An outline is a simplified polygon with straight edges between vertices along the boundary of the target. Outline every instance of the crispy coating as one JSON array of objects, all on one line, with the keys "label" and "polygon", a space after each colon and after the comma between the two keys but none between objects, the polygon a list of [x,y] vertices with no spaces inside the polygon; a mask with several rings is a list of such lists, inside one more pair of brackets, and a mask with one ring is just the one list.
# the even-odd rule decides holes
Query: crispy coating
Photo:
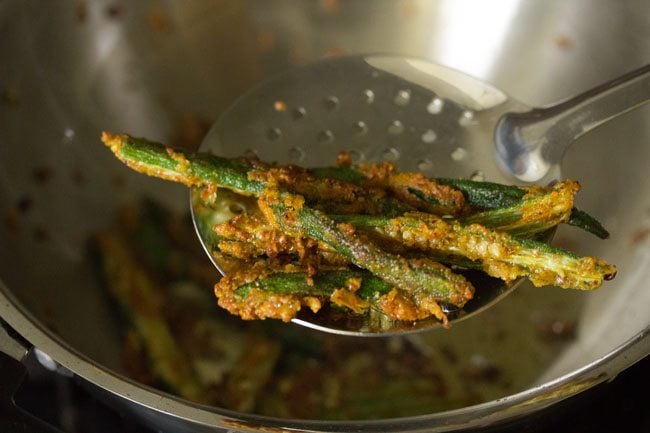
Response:
[{"label": "crispy coating", "polygon": [[429,178],[418,172],[398,172],[396,166],[389,162],[380,162],[382,163],[363,164],[356,165],[355,169],[364,175],[368,186],[385,189],[398,200],[416,210],[442,215],[459,215],[465,212],[467,207],[462,192],[452,187],[440,184],[433,179]]},{"label": "crispy coating", "polygon": [[342,288],[334,291],[330,297],[330,301],[334,304],[339,306],[348,308],[355,313],[359,314],[363,313],[366,309],[370,307],[370,302],[359,297],[352,291],[346,288]]},{"label": "crispy coating", "polygon": [[292,165],[282,166],[258,166],[249,172],[249,179],[253,180],[262,181],[273,187],[284,188],[307,199],[311,207],[331,213],[350,214],[380,214],[383,209],[382,201],[386,196],[386,192],[381,188],[366,186],[358,186],[351,183],[329,178],[318,178],[309,173],[306,169]]},{"label": "crispy coating", "polygon": [[222,241],[223,245],[236,241],[248,247],[237,247],[244,250],[242,258],[248,258],[265,255],[269,257],[276,257],[282,254],[294,254],[304,262],[318,251],[318,242],[312,239],[290,236],[269,224],[267,219],[261,215],[238,215],[223,223],[215,225],[214,232],[229,241]]},{"label": "crispy coating", "polygon": [[426,297],[414,297],[409,295],[398,289],[393,289],[388,294],[384,295],[379,299],[379,303],[384,313],[389,317],[395,320],[410,321],[415,321],[424,319],[433,315],[433,316],[442,321],[444,326],[448,325],[447,317],[438,303],[431,299]]},{"label": "crispy coating", "polygon": [[[536,285],[551,285],[591,290],[616,274],[615,267],[593,257],[580,257],[523,238],[570,220],[573,210],[573,198],[579,189],[578,182],[562,181],[551,187],[530,187],[523,198],[515,190],[513,206],[508,200],[473,208],[467,205],[463,192],[417,173],[399,173],[393,163],[360,164],[342,174],[351,182],[331,178],[322,178],[323,173],[298,167],[266,164],[256,160],[235,161],[213,155],[198,154],[127,136],[102,133],[102,139],[115,155],[133,169],[145,174],[201,188],[203,201],[213,202],[217,195],[217,186],[257,198],[260,214],[239,216],[215,227],[215,239],[220,252],[229,256],[228,273],[215,287],[221,305],[245,318],[275,317],[288,321],[304,306],[318,311],[325,297],[322,292],[303,290],[312,286],[325,257],[332,262],[352,263],[374,274],[395,290],[380,297],[378,304],[389,317],[410,321],[434,316],[446,323],[446,318],[438,302],[448,302],[461,307],[474,295],[473,286],[464,276],[435,261],[431,257],[461,257],[471,265],[478,264],[488,273],[508,282],[525,275]],[[315,293],[319,296],[298,295],[261,290],[259,282],[292,261],[298,264],[305,286],[296,288],[299,293]],[[372,302],[358,297],[353,285],[333,289],[330,301],[358,312],[365,311]],[[350,155],[341,154],[337,163],[348,168],[353,163]],[[386,240],[375,242],[376,232]],[[247,285],[246,295],[236,289]],[[326,290],[342,283],[337,279]]]},{"label": "crispy coating", "polygon": [[[240,269],[225,276],[216,284],[214,289],[220,306],[233,314],[238,315],[245,320],[251,320],[271,318],[276,318],[288,322],[295,316],[302,306],[300,298],[290,294],[276,294],[253,288],[249,292],[244,298],[236,293],[236,289],[242,285],[266,277],[271,271],[264,262],[259,261],[249,267]],[[316,313],[320,308],[320,304],[315,303],[311,298],[305,302]]]},{"label": "crispy coating", "polygon": [[123,158],[121,150],[126,142],[130,140],[129,136],[125,134],[113,134],[106,132],[102,132],[101,140],[109,147],[114,154],[124,162],[127,166],[136,171],[146,175],[184,184],[189,187],[204,186],[205,182],[201,180],[192,174],[190,168],[190,163],[182,152],[176,151],[170,148],[166,149],[167,154],[178,164],[172,169],[167,169],[130,158]]},{"label": "crispy coating", "polygon": [[[442,215],[461,215],[465,210],[465,198],[461,191],[455,189],[449,186],[439,184],[434,180],[426,177],[420,173],[397,173],[389,176],[387,180],[387,185],[391,192],[400,200],[410,205],[414,208],[421,211]],[[417,195],[414,191],[418,191]]]},{"label": "crispy coating", "polygon": [[548,248],[544,253],[545,266],[541,267],[538,257],[543,251],[531,250],[530,246],[524,242],[516,240],[506,233],[491,230],[477,224],[465,226],[453,220],[448,221],[434,215],[418,213],[392,219],[391,224],[379,230],[382,234],[392,239],[396,239],[406,246],[424,251],[441,251],[446,253],[457,254],[482,263],[483,270],[488,274],[508,282],[520,277],[527,277],[535,286],[554,285],[564,288],[573,288],[587,290],[600,286],[604,278],[609,278],[616,273],[616,268],[602,260],[594,257],[581,257],[567,256],[565,252]]}]

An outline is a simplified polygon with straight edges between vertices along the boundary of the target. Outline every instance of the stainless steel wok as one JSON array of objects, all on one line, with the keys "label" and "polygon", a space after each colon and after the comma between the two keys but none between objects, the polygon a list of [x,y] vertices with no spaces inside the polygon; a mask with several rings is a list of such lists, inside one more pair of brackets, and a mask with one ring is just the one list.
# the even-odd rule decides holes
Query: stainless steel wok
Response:
[{"label": "stainless steel wok", "polygon": [[[110,223],[120,205],[142,195],[153,195],[172,207],[186,210],[187,191],[127,172],[98,142],[101,129],[123,131],[165,141],[172,139],[179,118],[190,116],[212,121],[242,93],[267,76],[330,55],[381,52],[423,57],[489,81],[518,99],[536,107],[556,102],[650,61],[650,10],[644,1],[435,1],[236,1],[130,2],[90,1],[48,2],[0,1],[0,317],[0,350],[19,362],[29,350],[55,363],[60,370],[76,375],[99,394],[156,427],[170,431],[234,431],[276,428],[323,431],[441,431],[490,425],[528,414],[609,379],[650,352],[650,106],[642,107],[580,139],[566,157],[562,173],[583,183],[579,206],[599,217],[612,233],[611,240],[599,241],[571,230],[561,230],[556,240],[582,253],[601,256],[620,267],[618,276],[593,294],[524,286],[492,311],[454,327],[450,331],[420,335],[423,346],[455,345],[460,353],[494,360],[513,380],[508,392],[488,392],[482,403],[412,418],[338,422],[260,417],[192,403],[128,380],[120,361],[120,338],[115,318],[92,272],[84,245],[90,233]],[[534,338],[534,317],[560,318],[576,322],[575,338],[552,346]],[[491,330],[507,330],[497,338]]]}]

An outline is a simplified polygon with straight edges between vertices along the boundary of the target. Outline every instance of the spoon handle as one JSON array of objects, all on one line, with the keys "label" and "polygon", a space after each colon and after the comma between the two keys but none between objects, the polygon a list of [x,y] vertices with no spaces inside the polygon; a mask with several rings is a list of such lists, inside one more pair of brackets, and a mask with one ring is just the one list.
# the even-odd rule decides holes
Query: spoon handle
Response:
[{"label": "spoon handle", "polygon": [[522,113],[507,113],[500,120],[496,130],[495,137],[498,157],[504,168],[520,180],[526,182],[536,182],[553,180],[566,149],[580,137],[601,125],[649,101],[650,97],[650,64],[649,64],[557,104],[543,108],[538,108]]}]

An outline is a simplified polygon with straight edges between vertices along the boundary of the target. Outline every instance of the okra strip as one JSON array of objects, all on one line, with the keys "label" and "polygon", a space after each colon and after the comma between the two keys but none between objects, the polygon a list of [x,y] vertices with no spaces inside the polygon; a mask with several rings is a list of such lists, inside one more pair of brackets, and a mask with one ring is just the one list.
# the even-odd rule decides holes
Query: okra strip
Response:
[{"label": "okra strip", "polygon": [[[368,270],[388,282],[420,300],[434,300],[462,306],[473,296],[474,288],[465,278],[452,272],[449,268],[429,260],[409,260],[383,251],[374,245],[363,241],[352,233],[347,233],[339,229],[333,221],[321,213],[304,205],[302,197],[282,191],[282,199],[276,198],[266,202],[272,211],[267,213],[267,218],[272,215],[280,227],[293,231],[295,235],[309,237],[325,243],[360,267]],[[246,168],[233,161],[215,156],[168,148],[161,144],[124,135],[115,135],[104,133],[101,138],[117,157],[133,169],[142,173],[181,183],[191,187],[213,185],[226,188],[245,195],[261,195],[267,185],[264,181],[248,179]]]},{"label": "okra strip", "polygon": [[358,285],[354,293],[363,299],[368,299],[389,293],[393,288],[390,284],[366,271],[342,270],[326,270],[319,272],[316,276],[311,276],[304,272],[276,272],[258,280],[240,285],[235,291],[238,296],[247,297],[253,288],[277,294],[290,294],[302,296],[331,296],[336,290],[348,287],[354,279]]},{"label": "okra strip", "polygon": [[197,153],[182,149],[173,149],[164,145],[141,138],[132,137],[125,134],[112,134],[104,132],[102,136],[102,140],[115,156],[135,171],[151,176],[184,184],[189,187],[205,187],[211,185],[217,185],[245,195],[256,195],[262,192],[266,186],[264,182],[248,179],[247,173],[250,168],[247,164],[205,153]]},{"label": "okra strip", "polygon": [[510,206],[481,212],[459,219],[464,224],[480,224],[487,227],[507,232],[513,235],[528,236],[545,231],[569,220],[573,205],[573,200],[580,187],[576,181],[560,181],[552,187],[530,197],[525,197],[515,204]]},{"label": "okra strip", "polygon": [[201,401],[203,390],[189,361],[179,346],[172,332],[164,318],[164,299],[156,288],[156,284],[138,263],[128,245],[127,239],[110,233],[103,233],[95,237],[94,246],[99,250],[101,258],[101,270],[109,290],[137,332],[141,337],[152,365],[153,373],[163,381],[167,386],[190,399]]},{"label": "okra strip", "polygon": [[365,166],[349,167],[323,167],[308,170],[317,178],[330,178],[368,187],[379,187],[390,193],[397,201],[405,204],[412,209],[442,215],[457,215],[465,211],[465,199],[462,192],[452,187],[438,183],[435,179],[428,178],[418,172],[402,173],[396,171],[393,165],[383,164],[370,164]]},{"label": "okra strip", "polygon": [[189,187],[207,187],[217,185],[244,195],[257,195],[270,183],[278,183],[291,192],[305,196],[313,204],[326,203],[330,209],[336,209],[343,213],[376,213],[397,215],[413,208],[395,199],[385,196],[384,192],[376,188],[370,189],[339,179],[314,177],[309,171],[293,166],[268,166],[260,162],[248,162],[244,160],[223,158],[207,153],[194,152],[179,148],[173,148],[142,138],[133,137],[126,134],[114,134],[102,132],[102,141],[121,161],[134,170],[147,175],[181,183]]},{"label": "okra strip", "polygon": [[[437,178],[437,181],[442,184],[452,186],[462,191],[470,205],[478,208],[489,209],[496,209],[507,207],[516,206],[524,197],[528,193],[528,189],[524,187],[464,179]],[[586,231],[602,239],[609,238],[609,233],[596,218],[581,210],[572,206],[570,216],[566,223]]]},{"label": "okra strip", "polygon": [[570,252],[538,241],[517,238],[506,233],[494,231],[477,224],[464,225],[454,220],[446,220],[433,215],[420,213],[413,213],[395,218],[374,217],[370,220],[359,216],[337,217],[338,221],[345,221],[360,228],[365,222],[369,223],[367,228],[379,235],[399,241],[408,247],[418,249],[424,252],[434,252],[457,255],[480,262],[484,271],[490,275],[510,281],[520,277],[527,277],[535,286],[554,285],[564,288],[571,288],[589,290],[599,287],[603,281],[613,278],[616,273],[616,268],[599,259],[592,257],[580,257]]},{"label": "okra strip", "polygon": [[[273,318],[289,321],[305,306],[315,312],[319,311],[324,301],[349,309],[357,313],[362,313],[371,307],[381,311],[389,317],[397,320],[404,319],[402,311],[395,314],[391,307],[390,300],[394,298],[395,289],[383,280],[363,270],[350,270],[346,268],[323,270],[316,275],[311,275],[292,265],[280,268],[271,267],[264,261],[253,262],[247,269],[241,269],[225,276],[215,285],[215,292],[220,306],[246,320]],[[438,306],[440,319],[446,323],[446,317]],[[415,320],[419,317],[408,317],[408,319]]]},{"label": "okra strip", "polygon": [[[304,238],[288,236],[259,216],[240,215],[225,223],[216,225],[213,230],[203,233],[203,238],[211,240],[210,247],[214,250],[219,250],[228,255],[238,258],[247,260],[265,257],[276,257],[282,255],[290,255],[302,260]],[[427,257],[448,266],[458,266],[469,269],[481,269],[481,264],[456,255],[445,254],[438,252],[430,252]],[[337,253],[328,244],[318,243],[318,249],[314,253],[318,254],[322,264],[338,266],[352,264],[347,258]],[[354,224],[358,220],[358,226],[365,229],[372,228],[372,222],[376,219],[379,226],[386,224],[386,217],[361,215],[332,215],[333,219],[338,222],[348,222]],[[381,249],[394,254],[408,255],[413,252],[398,242],[391,239],[385,243],[386,239],[375,236],[373,240]]]},{"label": "okra strip", "polygon": [[340,254],[346,257],[355,265],[368,270],[392,285],[405,291],[411,295],[425,296],[436,301],[462,306],[473,296],[474,288],[463,276],[454,273],[448,268],[436,262],[424,259],[416,260],[407,260],[402,257],[385,252],[371,242],[363,240],[355,234],[353,226],[341,227],[323,213],[305,206],[302,197],[271,189],[260,196],[260,207],[267,218],[284,231],[294,236],[308,237],[327,244]]},{"label": "okra strip", "polygon": [[580,228],[595,235],[601,239],[607,239],[610,235],[601,223],[588,213],[574,207],[571,212],[570,217],[567,223],[570,225]]},{"label": "okra strip", "polygon": [[[477,181],[466,179],[440,178],[433,178],[438,184],[452,187],[462,192],[468,205],[477,209],[493,210],[517,206],[529,192],[529,188],[484,181]],[[609,232],[594,217],[583,211],[573,207],[566,223],[584,230],[602,239],[609,238]],[[361,183],[366,179],[363,173],[352,167],[323,167],[310,170],[318,177],[327,177],[344,180],[355,183]],[[422,191],[411,187],[411,192],[424,200],[431,199]]]}]

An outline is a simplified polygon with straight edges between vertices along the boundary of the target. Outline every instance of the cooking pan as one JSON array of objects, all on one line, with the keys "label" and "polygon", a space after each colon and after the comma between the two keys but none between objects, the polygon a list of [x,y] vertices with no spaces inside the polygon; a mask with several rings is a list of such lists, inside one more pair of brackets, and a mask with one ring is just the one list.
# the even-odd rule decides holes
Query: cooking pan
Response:
[{"label": "cooking pan", "polygon": [[[619,267],[618,277],[595,292],[585,293],[523,286],[493,310],[446,330],[418,335],[418,344],[431,348],[453,347],[462,360],[491,360],[511,384],[499,390],[471,390],[482,397],[464,406],[403,418],[335,421],[264,416],[198,404],[130,380],[121,360],[121,336],[115,312],[96,278],[86,246],[90,234],[110,224],[121,206],[143,196],[154,197],[172,210],[187,211],[187,191],[127,172],[99,143],[100,130],[124,131],[169,143],[185,122],[197,125],[210,124],[240,95],[267,76],[328,56],[379,52],[421,57],[461,70],[489,82],[529,105],[542,106],[565,98],[647,63],[650,50],[650,14],[644,1],[503,1],[490,3],[462,1],[304,1],[130,2],[88,1],[62,2],[8,1],[0,2],[0,217],[0,346],[2,359],[20,361],[29,352],[65,374],[72,374],[115,406],[164,431],[248,431],[276,429],[323,431],[444,431],[493,425],[537,411],[613,377],[650,352],[650,184],[647,172],[650,165],[650,106],[642,107],[580,139],[564,158],[563,174],[583,183],[578,205],[598,217],[613,235],[604,242],[570,230],[560,230],[555,241],[584,254],[601,256]],[[540,337],[540,322],[571,324],[570,336],[550,343]]]}]

